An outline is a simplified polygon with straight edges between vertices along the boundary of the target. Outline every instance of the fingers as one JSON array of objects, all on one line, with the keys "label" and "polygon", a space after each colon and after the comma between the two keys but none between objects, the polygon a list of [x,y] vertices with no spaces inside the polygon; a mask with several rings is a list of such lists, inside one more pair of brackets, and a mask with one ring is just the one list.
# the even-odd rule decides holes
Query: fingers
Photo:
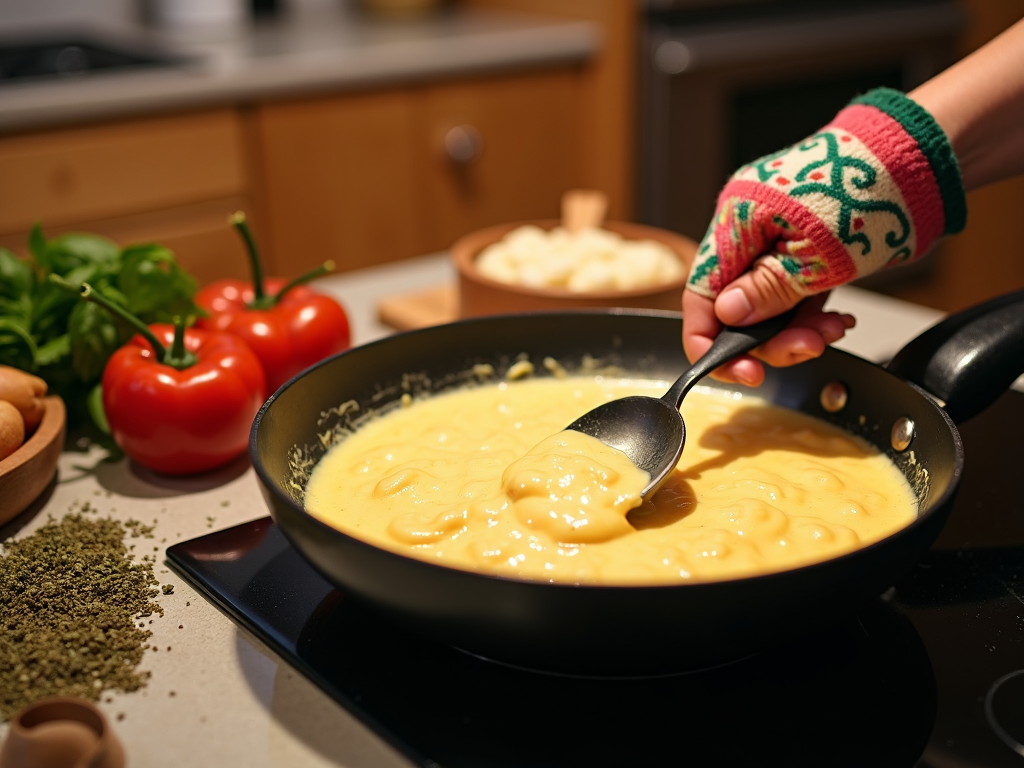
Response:
[{"label": "fingers", "polygon": [[[683,294],[684,323],[683,328],[683,345],[686,356],[692,362],[697,360],[709,349],[722,327],[722,323],[716,318],[714,301],[686,289]],[[747,354],[715,370],[710,376],[720,381],[756,387],[764,380],[764,370],[762,364]]]},{"label": "fingers", "polygon": [[707,298],[688,289],[683,291],[682,308],[684,316],[683,333],[683,347],[688,360],[692,363],[701,357],[711,345],[722,327],[715,314],[714,305],[714,300]]},{"label": "fingers", "polygon": [[797,305],[804,297],[793,289],[786,280],[780,277],[762,261],[758,261],[750,271],[743,274],[730,284],[715,300],[715,313],[719,320],[726,325],[749,325],[775,316]]},{"label": "fingers", "polygon": [[751,353],[758,359],[774,367],[784,367],[794,365],[819,356],[822,354],[827,345],[820,333],[812,329],[791,327],[782,331]]},{"label": "fingers", "polygon": [[825,312],[818,308],[812,311],[804,312],[803,306],[791,326],[810,329],[818,333],[823,339],[826,344],[831,344],[843,338],[848,330],[856,326],[856,319],[851,315],[843,313]]},{"label": "fingers", "polygon": [[827,346],[842,338],[847,330],[855,326],[856,321],[853,315],[822,311],[828,297],[828,291],[804,299],[795,317],[788,327],[750,353],[756,358],[774,367],[783,367],[797,364],[821,355]]},{"label": "fingers", "polygon": [[[791,325],[751,353],[720,367],[712,375],[716,380],[753,387],[760,385],[764,378],[763,362],[775,367],[789,366],[820,356],[828,345],[842,338],[848,329],[854,327],[856,321],[852,315],[822,311],[829,294],[823,293],[805,299]],[[686,290],[683,297],[684,324],[683,335],[684,350],[689,360],[694,361],[706,352],[723,326],[716,312],[717,302]]]}]

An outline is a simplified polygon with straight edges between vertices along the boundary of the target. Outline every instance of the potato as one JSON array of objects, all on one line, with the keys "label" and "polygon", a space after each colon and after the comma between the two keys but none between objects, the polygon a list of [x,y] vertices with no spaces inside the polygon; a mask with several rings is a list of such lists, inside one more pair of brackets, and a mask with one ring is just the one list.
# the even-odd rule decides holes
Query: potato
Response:
[{"label": "potato", "polygon": [[25,424],[22,415],[14,405],[5,400],[0,400],[0,460],[5,459],[20,447],[25,439]]},{"label": "potato", "polygon": [[15,407],[20,413],[24,422],[24,428],[30,434],[41,421],[45,407],[43,399],[47,391],[47,384],[43,379],[13,367],[0,365],[0,400],[6,401]]}]

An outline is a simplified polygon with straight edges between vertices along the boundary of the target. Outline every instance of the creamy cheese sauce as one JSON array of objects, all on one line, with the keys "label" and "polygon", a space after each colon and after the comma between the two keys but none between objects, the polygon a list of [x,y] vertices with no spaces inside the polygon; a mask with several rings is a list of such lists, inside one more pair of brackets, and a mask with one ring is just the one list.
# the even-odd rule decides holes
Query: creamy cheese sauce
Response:
[{"label": "creamy cheese sauce", "polygon": [[348,534],[380,547],[457,568],[517,578],[568,583],[663,584],[736,578],[787,569],[838,556],[894,533],[916,518],[917,502],[903,474],[872,446],[814,418],[763,403],[756,398],[700,387],[690,392],[681,408],[688,433],[682,459],[662,489],[641,505],[639,493],[649,478],[620,452],[582,434],[560,430],[601,402],[633,394],[661,396],[668,382],[574,378],[545,378],[483,386],[428,398],[369,422],[327,452],[315,469],[306,488],[305,503],[309,513]]}]

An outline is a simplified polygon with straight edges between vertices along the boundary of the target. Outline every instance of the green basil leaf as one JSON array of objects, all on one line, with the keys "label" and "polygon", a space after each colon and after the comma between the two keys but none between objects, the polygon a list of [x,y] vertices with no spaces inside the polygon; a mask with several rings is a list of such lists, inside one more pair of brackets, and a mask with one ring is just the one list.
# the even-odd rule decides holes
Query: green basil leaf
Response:
[{"label": "green basil leaf", "polygon": [[171,321],[175,315],[187,315],[195,312],[195,308],[192,299],[197,288],[196,281],[178,266],[171,251],[159,245],[136,245],[125,249],[122,254],[122,267],[117,283],[127,299],[127,309],[147,323]]},{"label": "green basil leaf", "polygon": [[127,304],[127,298],[125,294],[116,287],[110,284],[105,284],[103,280],[99,282],[92,284],[94,289],[101,291],[107,297],[124,308]]},{"label": "green basil leaf", "polygon": [[37,263],[42,266],[45,262],[47,241],[43,234],[40,223],[37,222],[33,224],[29,237],[28,242],[30,252]]},{"label": "green basil leaf", "polygon": [[65,277],[72,270],[83,265],[90,264],[107,271],[117,271],[120,258],[120,248],[116,243],[102,236],[85,233],[69,233],[53,238],[40,247],[38,243],[32,247],[37,260],[43,268]]},{"label": "green basil leaf", "polygon": [[197,288],[195,280],[179,268],[173,281],[175,286],[175,295],[164,308],[153,314],[151,322],[173,322],[174,317],[178,316],[186,318],[191,317],[204,317],[208,315],[204,310],[196,305],[193,298]]},{"label": "green basil leaf", "polygon": [[0,297],[0,317],[7,317],[19,322],[26,328],[31,328],[32,313],[33,303],[31,294],[25,293],[14,299],[9,299]]},{"label": "green basil leaf", "polygon": [[5,248],[0,247],[0,296],[10,299],[17,299],[22,296],[31,293],[35,285],[35,276],[30,265]]},{"label": "green basil leaf", "polygon": [[23,324],[10,317],[2,317],[0,321],[0,363],[26,370],[35,371],[37,366],[36,360],[37,350],[36,344],[28,330]]},{"label": "green basil leaf", "polygon": [[37,348],[36,357],[37,366],[46,366],[55,365],[70,354],[70,334],[66,333],[51,339]]},{"label": "green basil leaf", "polygon": [[66,281],[80,288],[83,283],[88,282],[95,285],[97,279],[101,274],[99,267],[95,264],[84,264],[71,269],[63,276]]},{"label": "green basil leaf", "polygon": [[48,281],[43,281],[39,284],[36,294],[36,298],[31,309],[31,330],[36,337],[46,339],[66,333],[68,329],[68,319],[70,314],[79,301],[79,297],[73,293]]},{"label": "green basil leaf", "polygon": [[81,381],[88,383],[95,381],[99,378],[109,357],[121,345],[121,334],[113,318],[102,308],[90,302],[81,302],[74,307],[68,320],[72,366]]},{"label": "green basil leaf", "polygon": [[[104,237],[83,233],[70,233],[48,240],[37,223],[29,234],[29,248],[35,263],[27,264],[32,281],[31,290],[23,291],[25,276],[19,265],[3,257],[0,264],[0,318],[16,322],[18,331],[0,328],[0,362],[37,370],[53,391],[63,396],[69,408],[69,419],[87,417],[89,397],[98,397],[94,389],[111,354],[134,334],[132,327],[89,302],[82,302],[75,291],[50,283],[46,273],[54,273],[76,286],[86,282],[122,307],[126,307],[147,324],[170,321],[175,315],[188,316],[202,314],[193,299],[197,288],[195,280],[179,267],[170,249],[154,244],[133,245],[123,249]],[[19,297],[6,295],[20,291]]]},{"label": "green basil leaf", "polygon": [[10,317],[0,318],[0,330],[14,335],[20,337],[25,345],[32,350],[33,354],[36,352],[36,345],[27,327]]},{"label": "green basil leaf", "polygon": [[124,248],[121,254],[122,261],[138,258],[159,262],[174,262],[175,258],[173,252],[164,246],[154,243],[131,244]]},{"label": "green basil leaf", "polygon": [[36,370],[31,352],[23,343],[20,337],[0,330],[0,364],[32,372]]},{"label": "green basil leaf", "polygon": [[102,384],[98,384],[92,388],[87,396],[86,402],[88,413],[99,430],[106,435],[110,435],[111,432],[103,404],[102,391]]}]

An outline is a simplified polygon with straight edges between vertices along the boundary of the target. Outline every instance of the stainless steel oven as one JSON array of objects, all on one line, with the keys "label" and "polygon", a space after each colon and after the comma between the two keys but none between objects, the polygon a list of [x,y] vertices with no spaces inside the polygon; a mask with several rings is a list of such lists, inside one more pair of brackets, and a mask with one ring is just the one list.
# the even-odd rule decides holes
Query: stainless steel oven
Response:
[{"label": "stainless steel oven", "polygon": [[741,164],[797,141],[828,122],[852,97],[880,84],[908,90],[952,63],[956,36],[968,18],[959,4],[948,0],[829,2],[766,0],[752,3],[721,0],[648,0],[640,48],[641,112],[638,196],[640,220],[700,239],[712,215],[717,194],[729,174]]}]

